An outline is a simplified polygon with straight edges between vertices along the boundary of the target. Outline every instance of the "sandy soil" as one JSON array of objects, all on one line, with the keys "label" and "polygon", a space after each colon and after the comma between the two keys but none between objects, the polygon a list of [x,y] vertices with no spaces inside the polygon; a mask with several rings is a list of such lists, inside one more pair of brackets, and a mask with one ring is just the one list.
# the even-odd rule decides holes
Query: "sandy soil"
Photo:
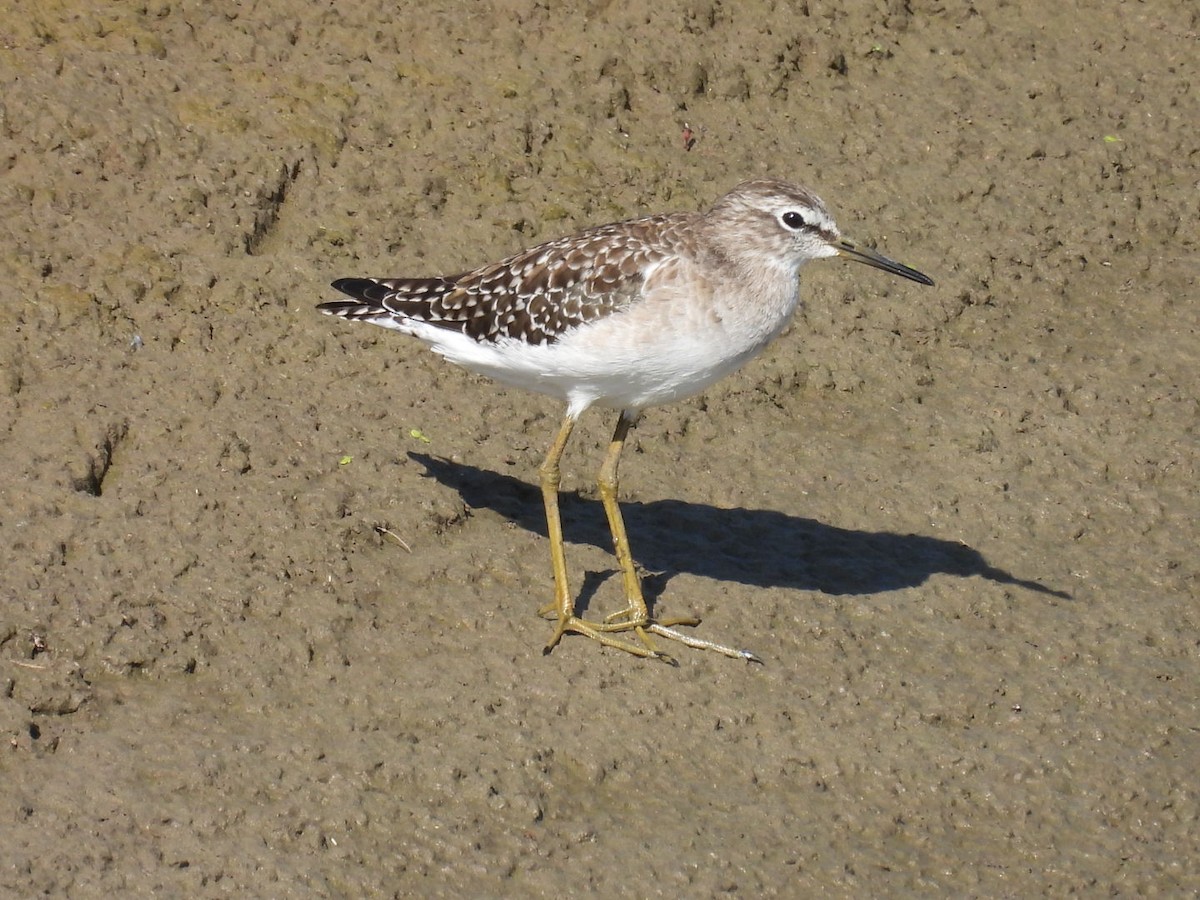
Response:
[{"label": "sandy soil", "polygon": [[[1199,14],[1194,3],[674,2],[647,4],[186,2],[18,2],[0,24],[0,450],[0,894],[92,896],[620,895],[881,896],[1179,895],[1200,890],[1197,499]],[[561,412],[555,404],[457,371],[402,336],[317,315],[332,277],[454,272],[576,228],[651,211],[702,208],[740,179],[766,172],[812,184],[848,231],[934,276],[933,290],[834,260],[805,270],[806,309],[763,357],[699,398],[647,414],[621,470],[631,539],[660,613],[703,615],[700,634],[755,650],[763,667],[686,651],[675,668],[602,649],[577,636],[543,657],[551,576],[535,471]],[[564,505],[571,571],[591,615],[620,600],[593,477],[612,422],[590,415],[567,453]]]}]

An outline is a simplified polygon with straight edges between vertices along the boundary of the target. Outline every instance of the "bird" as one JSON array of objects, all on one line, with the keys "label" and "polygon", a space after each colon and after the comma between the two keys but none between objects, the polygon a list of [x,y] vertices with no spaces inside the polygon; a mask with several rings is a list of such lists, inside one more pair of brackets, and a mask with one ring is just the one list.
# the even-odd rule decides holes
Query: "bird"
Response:
[{"label": "bird", "polygon": [[[640,657],[677,662],[653,640],[657,637],[742,660],[761,661],[754,653],[678,630],[700,624],[697,617],[659,619],[649,613],[618,501],[618,466],[628,434],[645,409],[692,397],[755,357],[788,325],[800,303],[799,271],[808,261],[839,256],[930,287],[933,279],[841,234],[826,204],[811,189],[777,178],[756,178],[738,184],[706,210],[656,214],[589,228],[456,275],[427,277],[344,277],[331,283],[344,297],[317,304],[321,312],[351,321],[372,323],[415,337],[444,358],[472,372],[564,401],[565,413],[539,469],[554,584],[554,599],[539,611],[557,622],[543,653],[549,653],[570,632]],[[596,480],[622,579],[625,606],[598,621],[577,615],[569,583],[559,505],[560,461],[578,418],[592,406],[616,411],[616,424]]]}]

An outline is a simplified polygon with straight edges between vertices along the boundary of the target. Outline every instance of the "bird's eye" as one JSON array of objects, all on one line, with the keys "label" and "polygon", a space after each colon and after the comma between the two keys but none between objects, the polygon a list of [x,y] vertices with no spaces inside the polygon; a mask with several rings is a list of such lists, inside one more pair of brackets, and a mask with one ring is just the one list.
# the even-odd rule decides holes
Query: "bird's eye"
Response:
[{"label": "bird's eye", "polygon": [[807,223],[802,214],[793,210],[782,213],[781,220],[785,226],[793,230],[798,230],[806,226]]}]

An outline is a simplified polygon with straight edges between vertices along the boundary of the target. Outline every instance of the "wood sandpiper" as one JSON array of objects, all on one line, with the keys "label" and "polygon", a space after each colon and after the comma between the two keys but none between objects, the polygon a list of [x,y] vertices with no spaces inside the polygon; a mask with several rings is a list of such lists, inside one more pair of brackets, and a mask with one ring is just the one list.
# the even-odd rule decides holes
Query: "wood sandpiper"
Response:
[{"label": "wood sandpiper", "polygon": [[[823,202],[808,189],[780,180],[763,178],[740,184],[704,212],[655,215],[591,228],[458,275],[421,278],[342,278],[331,285],[351,298],[319,303],[318,310],[347,319],[365,321],[413,335],[450,361],[496,380],[564,400],[567,412],[540,469],[555,589],[554,601],[541,611],[558,619],[546,653],[569,631],[639,656],[671,659],[656,647],[652,635],[751,661],[754,654],[677,631],[677,626],[699,624],[698,618],[655,619],[648,611],[618,503],[618,461],[629,430],[646,408],[690,397],[752,359],[786,327],[799,303],[798,269],[807,261],[839,255],[928,286],[931,278],[842,236]],[[597,622],[577,616],[568,580],[559,508],[560,460],[578,416],[594,405],[618,411],[617,424],[598,476],[598,486],[622,576],[625,607]]]}]

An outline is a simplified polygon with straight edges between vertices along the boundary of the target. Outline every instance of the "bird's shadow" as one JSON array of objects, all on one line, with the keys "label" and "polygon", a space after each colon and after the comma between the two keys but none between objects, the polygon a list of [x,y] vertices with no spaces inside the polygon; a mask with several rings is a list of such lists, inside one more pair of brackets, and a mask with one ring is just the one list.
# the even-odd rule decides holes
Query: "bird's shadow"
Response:
[{"label": "bird's shadow", "polygon": [[[1061,598],[1071,595],[991,566],[979,552],[965,544],[920,535],[850,530],[769,509],[724,508],[670,499],[647,502],[623,501],[621,506],[635,556],[646,570],[661,575],[644,579],[648,603],[661,594],[670,575],[682,572],[745,585],[815,591],[833,595],[868,594],[918,586],[937,573],[966,577],[975,576]],[[426,474],[458,492],[468,507],[490,509],[530,531],[547,534],[540,490],[518,478],[411,451],[409,458],[425,467]],[[565,492],[560,501],[565,540],[611,549],[611,542],[600,503]],[[584,609],[607,573],[589,573],[584,580],[578,608]]]}]

